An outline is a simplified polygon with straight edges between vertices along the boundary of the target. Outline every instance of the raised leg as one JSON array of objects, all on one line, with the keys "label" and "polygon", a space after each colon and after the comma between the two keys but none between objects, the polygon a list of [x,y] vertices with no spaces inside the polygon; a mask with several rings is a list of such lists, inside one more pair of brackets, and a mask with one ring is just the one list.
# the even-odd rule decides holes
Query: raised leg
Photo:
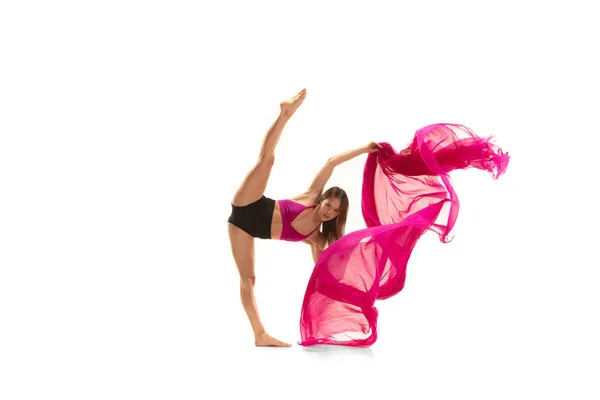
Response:
[{"label": "raised leg", "polygon": [[257,163],[248,173],[233,197],[232,204],[236,206],[243,206],[255,202],[264,194],[275,158],[275,149],[284,128],[286,124],[304,100],[306,96],[306,91],[304,88],[292,98],[284,101],[280,103],[280,114],[265,135],[261,147]]},{"label": "raised leg", "polygon": [[255,277],[254,270],[254,239],[245,232],[231,224],[228,224],[230,242],[233,255],[235,261],[240,275],[240,291],[241,301],[251,325],[254,333],[256,346],[264,346],[291,347],[291,345],[283,342],[270,336],[266,331],[260,319],[254,292]]}]

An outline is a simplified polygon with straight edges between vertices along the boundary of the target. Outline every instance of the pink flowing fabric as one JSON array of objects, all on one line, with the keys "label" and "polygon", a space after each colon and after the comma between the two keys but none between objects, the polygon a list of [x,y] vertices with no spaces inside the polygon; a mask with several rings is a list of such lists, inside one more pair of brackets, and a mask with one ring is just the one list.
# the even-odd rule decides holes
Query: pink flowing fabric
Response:
[{"label": "pink flowing fabric", "polygon": [[417,241],[428,230],[437,233],[442,243],[450,242],[459,209],[459,201],[448,176],[451,170],[473,168],[488,171],[495,180],[506,171],[510,157],[490,141],[492,137],[480,138],[467,127],[456,124],[433,124],[418,130],[409,146],[397,153],[389,143],[380,143],[382,149],[368,155],[364,170],[361,207],[366,228],[347,234],[324,250],[315,266],[306,290],[300,317],[301,345],[327,344],[353,346],[371,346],[377,339],[378,312],[374,302],[396,295],[404,286],[407,263]]}]

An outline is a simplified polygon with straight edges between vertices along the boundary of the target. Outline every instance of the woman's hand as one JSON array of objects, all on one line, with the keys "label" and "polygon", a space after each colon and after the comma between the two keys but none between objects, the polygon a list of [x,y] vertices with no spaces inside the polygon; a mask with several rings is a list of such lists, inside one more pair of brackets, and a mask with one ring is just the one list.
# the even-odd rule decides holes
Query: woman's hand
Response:
[{"label": "woman's hand", "polygon": [[365,147],[365,149],[367,153],[371,153],[377,151],[382,148],[382,146],[374,142],[369,142]]}]

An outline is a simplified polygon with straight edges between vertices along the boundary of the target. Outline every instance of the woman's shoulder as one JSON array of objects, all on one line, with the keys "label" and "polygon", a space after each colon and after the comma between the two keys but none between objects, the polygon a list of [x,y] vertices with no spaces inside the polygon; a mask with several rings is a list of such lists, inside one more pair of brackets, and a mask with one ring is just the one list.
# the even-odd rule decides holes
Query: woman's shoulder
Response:
[{"label": "woman's shoulder", "polygon": [[300,204],[307,206],[313,206],[317,204],[318,199],[320,195],[320,193],[310,192],[312,191],[308,191],[301,193],[289,199]]}]

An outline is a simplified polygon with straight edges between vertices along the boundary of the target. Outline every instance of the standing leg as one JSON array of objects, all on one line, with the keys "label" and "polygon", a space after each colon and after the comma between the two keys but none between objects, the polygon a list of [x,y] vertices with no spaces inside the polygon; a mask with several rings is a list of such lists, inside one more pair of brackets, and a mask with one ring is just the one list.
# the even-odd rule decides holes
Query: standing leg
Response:
[{"label": "standing leg", "polygon": [[306,91],[304,88],[294,97],[280,103],[281,112],[276,120],[271,126],[265,135],[262,143],[257,163],[248,173],[233,197],[232,204],[236,206],[243,206],[255,202],[264,194],[274,161],[274,152],[284,127],[294,113],[302,103],[306,96]]},{"label": "standing leg", "polygon": [[[306,90],[302,89],[296,96],[280,103],[281,113],[264,136],[256,165],[250,170],[233,197],[232,204],[236,206],[243,206],[255,202],[264,194],[274,161],[274,152],[284,127],[296,110],[302,103],[306,95]],[[290,347],[290,345],[272,337],[267,333],[260,319],[254,293],[255,276],[254,265],[254,238],[239,228],[229,223],[228,230],[233,257],[237,266],[240,277],[240,293],[241,301],[254,333],[256,346],[265,346]]]},{"label": "standing leg", "polygon": [[228,224],[229,234],[232,252],[240,275],[240,294],[243,307],[249,320],[254,333],[255,341],[255,346],[265,346],[290,347],[291,345],[283,342],[270,336],[266,331],[260,319],[254,293],[255,276],[254,271],[254,239],[244,231],[231,224]]}]

